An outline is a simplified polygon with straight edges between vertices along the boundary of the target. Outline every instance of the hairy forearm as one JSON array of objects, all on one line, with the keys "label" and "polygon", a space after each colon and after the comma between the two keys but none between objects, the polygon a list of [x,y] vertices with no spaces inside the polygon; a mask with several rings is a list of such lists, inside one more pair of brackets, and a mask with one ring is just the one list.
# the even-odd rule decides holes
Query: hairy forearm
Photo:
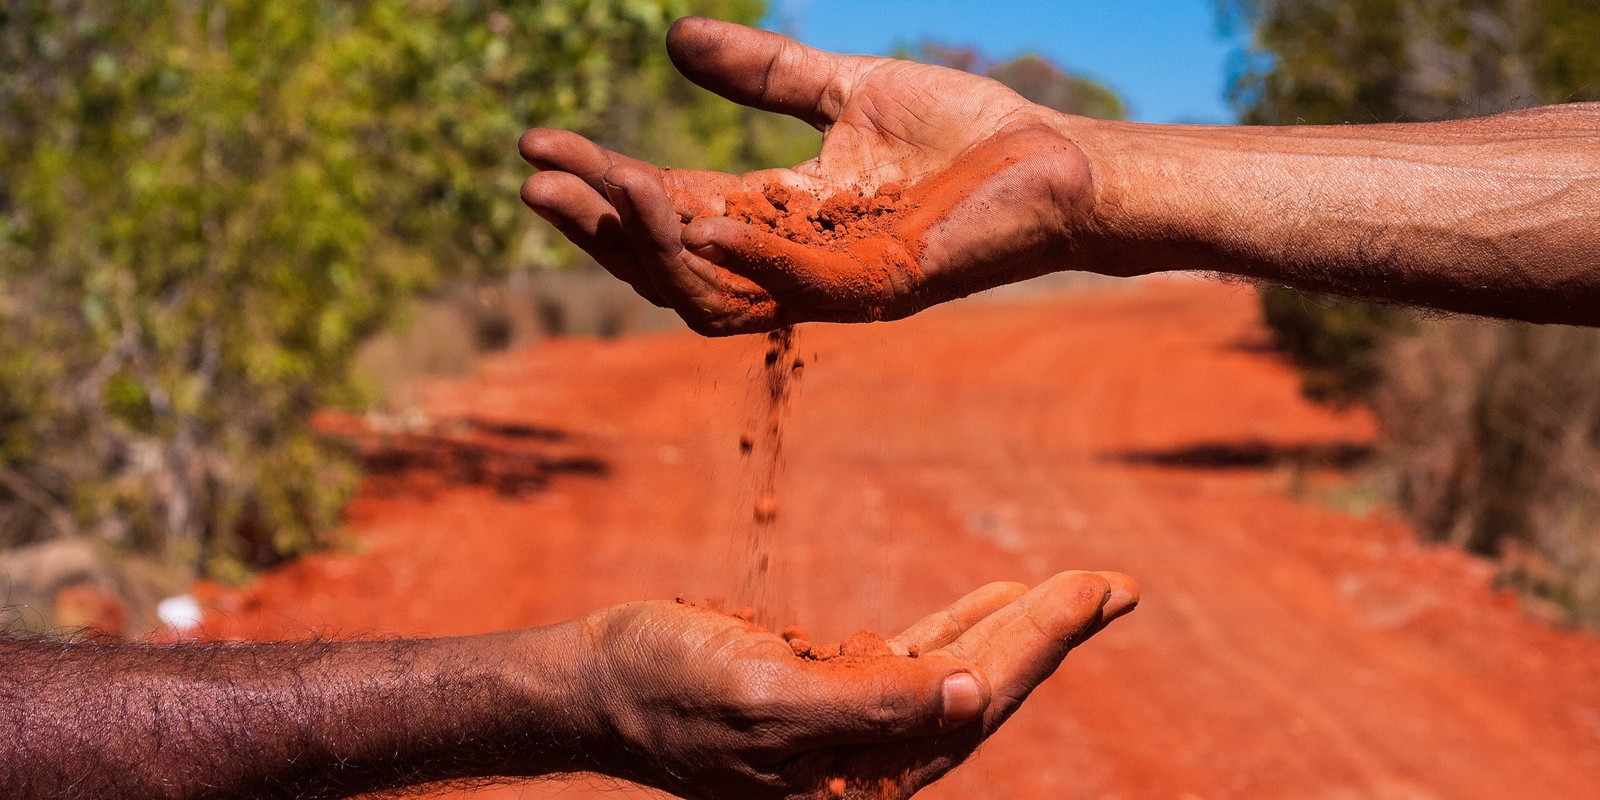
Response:
[{"label": "hairy forearm", "polygon": [[575,639],[562,625],[538,630],[451,639],[237,645],[127,645],[0,640],[0,729],[21,733],[0,738],[0,793],[8,797],[91,798],[338,797],[430,782],[492,776],[532,775],[581,769],[586,722],[570,666]]},{"label": "hairy forearm", "polygon": [[1420,124],[1269,127],[1164,126],[1067,120],[1064,124],[1093,164],[1096,199],[1092,257],[1114,264],[1114,271],[1207,270],[1303,287],[1458,311],[1542,322],[1600,325],[1600,104],[1573,104],[1460,121]]}]

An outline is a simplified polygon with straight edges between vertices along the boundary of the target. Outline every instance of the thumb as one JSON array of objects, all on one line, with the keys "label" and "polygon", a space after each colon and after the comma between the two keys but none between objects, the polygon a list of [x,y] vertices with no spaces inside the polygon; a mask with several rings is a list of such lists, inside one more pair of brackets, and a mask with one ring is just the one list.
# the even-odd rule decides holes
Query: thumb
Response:
[{"label": "thumb", "polygon": [[848,664],[822,662],[811,665],[793,697],[810,711],[805,729],[796,731],[797,745],[804,749],[842,745],[886,743],[948,731],[980,718],[988,707],[992,694],[987,680],[973,663],[940,655],[916,659],[888,656]]},{"label": "thumb", "polygon": [[684,17],[673,23],[667,34],[668,53],[675,66],[693,82],[739,104],[797,117],[822,130],[833,123],[841,111],[859,67],[870,59],[857,56],[844,56],[811,48],[779,34],[703,17]]},{"label": "thumb", "polygon": [[[1059,574],[1043,582],[1015,602],[983,619],[940,653],[979,664],[1000,692],[1000,699],[989,711],[988,731],[996,728],[1022,703],[1037,685],[1054,673],[1072,648],[1101,628],[1109,617],[1128,612],[1137,601],[1137,588],[1124,574],[1074,571]],[[1108,612],[1107,605],[1115,599],[1115,604]]]}]

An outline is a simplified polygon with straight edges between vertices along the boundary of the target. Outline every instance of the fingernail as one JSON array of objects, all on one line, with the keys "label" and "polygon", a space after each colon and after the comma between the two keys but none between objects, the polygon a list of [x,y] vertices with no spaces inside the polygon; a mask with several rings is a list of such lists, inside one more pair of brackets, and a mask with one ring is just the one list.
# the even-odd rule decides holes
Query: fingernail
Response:
[{"label": "fingernail", "polygon": [[708,243],[691,248],[690,249],[693,254],[699,257],[716,264],[722,264],[727,256],[725,252],[719,245]]},{"label": "fingernail", "polygon": [[1126,576],[1119,573],[1100,573],[1107,578],[1110,588],[1110,592],[1102,607],[1102,617],[1108,621],[1122,616],[1135,608],[1139,601],[1139,591],[1136,583]]},{"label": "fingernail", "polygon": [[981,693],[976,677],[968,673],[956,673],[947,677],[943,684],[943,719],[948,722],[960,722],[972,719],[980,714],[982,702]]},{"label": "fingernail", "polygon": [[625,190],[620,186],[604,182],[607,197],[616,210],[620,220],[624,224],[628,224],[633,219],[633,211],[630,200]]},{"label": "fingernail", "polygon": [[1127,612],[1136,604],[1137,598],[1123,587],[1114,586],[1103,607],[1102,614],[1106,619],[1113,619],[1119,617]]}]

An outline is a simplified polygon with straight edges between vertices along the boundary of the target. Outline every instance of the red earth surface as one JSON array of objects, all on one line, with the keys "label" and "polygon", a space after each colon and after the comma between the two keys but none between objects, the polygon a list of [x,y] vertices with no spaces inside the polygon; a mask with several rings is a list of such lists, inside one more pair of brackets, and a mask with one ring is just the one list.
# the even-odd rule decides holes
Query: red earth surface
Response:
[{"label": "red earth surface", "polygon": [[[1109,290],[953,304],[892,324],[801,327],[797,351],[807,360],[786,424],[779,518],[768,530],[771,573],[757,586],[749,582],[754,467],[740,452],[739,436],[761,413],[763,336],[711,341],[679,332],[613,340],[555,340],[484,362],[473,379],[430,386],[421,409],[446,436],[373,472],[347,513],[352,546],[271,570],[246,590],[208,593],[213,632],[239,636],[462,634],[549,623],[622,601],[680,595],[759,601],[773,623],[803,622],[818,640],[835,641],[862,626],[890,633],[989,580],[1036,581],[1065,568],[1124,570],[1142,583],[1142,607],[1079,649],[972,761],[920,795],[931,798],[1381,798],[1575,798],[1600,796],[1600,638],[1535,622],[1494,585],[1491,565],[1450,548],[1425,546],[1392,512],[1353,512],[1347,481],[1325,467],[1370,443],[1374,423],[1362,413],[1334,413],[1301,400],[1293,372],[1261,347],[1264,335],[1250,290],[1180,278]],[[578,780],[482,790],[476,797],[649,796],[644,790]]]}]

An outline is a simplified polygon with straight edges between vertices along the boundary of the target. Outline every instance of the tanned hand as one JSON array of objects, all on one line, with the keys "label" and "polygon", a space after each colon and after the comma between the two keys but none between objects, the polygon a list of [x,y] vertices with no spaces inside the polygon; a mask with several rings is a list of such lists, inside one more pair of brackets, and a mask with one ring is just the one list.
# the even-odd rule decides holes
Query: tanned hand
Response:
[{"label": "tanned hand", "polygon": [[[741,175],[660,168],[602,148],[571,132],[536,128],[522,137],[521,152],[540,171],[523,184],[522,197],[529,206],[646,298],[677,311],[693,329],[709,336],[762,331],[802,321],[859,322],[903,317],[935,303],[1067,267],[1088,213],[1090,176],[1085,155],[1057,128],[1061,115],[1033,104],[994,80],[939,67],[885,58],[842,56],[808,48],[780,35],[701,18],[685,18],[672,25],[666,44],[674,62],[689,79],[735,102],[798,117],[825,132],[819,157],[791,168],[767,170]],[[929,189],[875,241],[853,243],[847,251],[798,244],[723,215],[726,195],[776,184],[794,188],[823,201],[840,192],[871,194],[888,183]]]},{"label": "tanned hand", "polygon": [[729,614],[675,602],[636,603],[603,610],[575,622],[527,630],[444,639],[302,643],[159,645],[0,639],[0,747],[0,796],[8,798],[340,798],[448,781],[482,782],[587,771],[646,784],[695,800],[908,796],[965,759],[1077,645],[1137,604],[1137,586],[1119,573],[1070,572],[1031,589],[1015,584],[987,585],[890,641],[896,656],[825,661],[802,660],[785,639]]},{"label": "tanned hand", "polygon": [[[689,79],[738,103],[802,118],[825,132],[820,157],[791,168],[736,175],[656,168],[558,130],[531,130],[521,140],[522,155],[539,170],[522,188],[529,206],[648,299],[677,311],[696,332],[713,335],[760,331],[805,320],[855,322],[899,318],[938,302],[1053,271],[1085,270],[1119,277],[1179,269],[1232,274],[1253,280],[1525,321],[1600,324],[1600,103],[1572,104],[1438,123],[1274,127],[1157,125],[1091,120],[1036,106],[992,80],[952,70],[891,59],[835,55],[805,47],[778,34],[691,17],[674,24],[666,42],[673,61]],[[893,183],[900,210],[866,233],[820,243],[788,234],[732,207],[741,193],[796,190],[815,204],[839,195],[873,195]],[[833,233],[828,219],[808,219]]]},{"label": "tanned hand", "polygon": [[1036,686],[1055,671],[1068,651],[1137,605],[1138,587],[1121,573],[1067,572],[1032,588],[1013,583],[991,583],[919,622],[889,642],[894,651],[919,656],[813,661],[796,658],[790,644],[771,632],[716,611],[668,603],[642,603],[609,609],[584,621],[599,645],[592,692],[607,728],[619,737],[601,771],[697,800],[846,797],[891,800],[910,796],[963,761],[1016,710]]}]

